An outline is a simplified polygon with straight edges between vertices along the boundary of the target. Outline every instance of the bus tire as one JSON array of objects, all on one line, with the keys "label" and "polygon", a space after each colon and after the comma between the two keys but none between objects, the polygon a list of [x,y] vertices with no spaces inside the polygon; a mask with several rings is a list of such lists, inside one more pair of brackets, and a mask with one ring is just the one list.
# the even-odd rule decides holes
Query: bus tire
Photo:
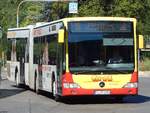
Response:
[{"label": "bus tire", "polygon": [[34,91],[38,94],[39,94],[39,90],[38,81],[37,73],[35,71],[35,73],[34,86]]},{"label": "bus tire", "polygon": [[18,67],[16,67],[15,70],[15,81],[16,87],[19,87],[19,85],[17,81],[18,75]]}]

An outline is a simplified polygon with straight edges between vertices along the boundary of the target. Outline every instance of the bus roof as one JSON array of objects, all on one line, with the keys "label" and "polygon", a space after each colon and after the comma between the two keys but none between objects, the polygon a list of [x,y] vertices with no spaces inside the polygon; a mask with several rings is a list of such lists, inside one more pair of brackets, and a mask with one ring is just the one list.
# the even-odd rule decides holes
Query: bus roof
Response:
[{"label": "bus roof", "polygon": [[65,18],[50,22],[48,22],[34,26],[35,29],[41,27],[56,23],[63,22],[64,22],[65,25],[65,22],[78,21],[132,21],[130,22],[135,21],[137,20],[135,18],[121,17],[73,17],[71,18]]},{"label": "bus roof", "polygon": [[30,34],[30,30],[31,26],[27,26],[27,27],[13,28],[8,29],[7,36],[8,39],[19,38],[28,38]]},{"label": "bus roof", "polygon": [[43,24],[38,24],[34,26],[34,31],[33,35],[35,35],[32,37],[38,37],[47,35],[51,34],[55,34],[59,32],[58,31],[61,27],[65,26],[66,28],[67,29],[68,29],[67,24],[68,22],[75,21],[127,21],[136,22],[136,19],[134,18],[118,17],[74,17],[70,18],[66,18],[50,22],[42,23]]},{"label": "bus roof", "polygon": [[34,25],[30,25],[26,27],[14,28],[12,28],[8,29],[7,36],[8,39],[13,38],[25,38],[29,37],[30,32],[30,28],[33,27],[34,31],[33,32],[33,37],[37,37],[51,34],[55,34],[59,32],[58,31],[61,27],[65,26],[67,30],[68,28],[68,22],[77,21],[127,21],[136,22],[136,19],[135,18],[119,17],[74,17],[70,18],[66,18],[50,22],[41,22]]},{"label": "bus roof", "polygon": [[70,21],[95,21],[102,20],[106,21],[104,20],[109,21],[107,20],[112,21],[110,20],[115,21],[135,21],[136,19],[135,18],[121,17],[73,17],[71,18],[64,18],[65,20]]}]

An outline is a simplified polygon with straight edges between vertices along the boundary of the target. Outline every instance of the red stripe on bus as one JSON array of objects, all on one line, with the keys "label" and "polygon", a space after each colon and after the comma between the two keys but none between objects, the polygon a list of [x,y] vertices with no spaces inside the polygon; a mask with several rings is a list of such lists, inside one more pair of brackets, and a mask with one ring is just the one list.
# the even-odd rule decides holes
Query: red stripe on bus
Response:
[{"label": "red stripe on bus", "polygon": [[131,78],[130,82],[134,83],[132,82],[138,82],[138,72],[133,72]]},{"label": "red stripe on bus", "polygon": [[[63,96],[69,96],[84,95],[95,95],[95,91],[110,91],[110,94],[108,94],[113,96],[114,95],[137,95],[138,93],[138,88],[125,88],[111,89],[100,89],[102,90],[98,89],[89,89],[75,88],[74,89],[68,88],[63,88],[62,95]],[[101,95],[100,93],[99,95]],[[104,93],[103,95],[105,95]]]}]

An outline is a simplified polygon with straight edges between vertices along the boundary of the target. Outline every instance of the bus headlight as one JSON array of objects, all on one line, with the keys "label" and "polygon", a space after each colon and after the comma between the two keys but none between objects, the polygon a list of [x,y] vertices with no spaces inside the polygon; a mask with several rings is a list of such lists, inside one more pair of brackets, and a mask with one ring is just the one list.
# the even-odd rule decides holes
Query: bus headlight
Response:
[{"label": "bus headlight", "polygon": [[66,88],[80,88],[80,86],[78,84],[74,83],[63,83],[63,87]]},{"label": "bus headlight", "polygon": [[138,84],[136,83],[127,83],[126,86],[125,84],[123,88],[137,88]]}]

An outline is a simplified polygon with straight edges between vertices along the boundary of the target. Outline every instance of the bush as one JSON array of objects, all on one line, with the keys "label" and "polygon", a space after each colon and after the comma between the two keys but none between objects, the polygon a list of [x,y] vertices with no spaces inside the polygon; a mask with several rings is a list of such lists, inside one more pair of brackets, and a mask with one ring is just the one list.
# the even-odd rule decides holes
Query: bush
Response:
[{"label": "bush", "polygon": [[140,71],[150,71],[150,58],[145,58],[140,62],[139,67]]}]

